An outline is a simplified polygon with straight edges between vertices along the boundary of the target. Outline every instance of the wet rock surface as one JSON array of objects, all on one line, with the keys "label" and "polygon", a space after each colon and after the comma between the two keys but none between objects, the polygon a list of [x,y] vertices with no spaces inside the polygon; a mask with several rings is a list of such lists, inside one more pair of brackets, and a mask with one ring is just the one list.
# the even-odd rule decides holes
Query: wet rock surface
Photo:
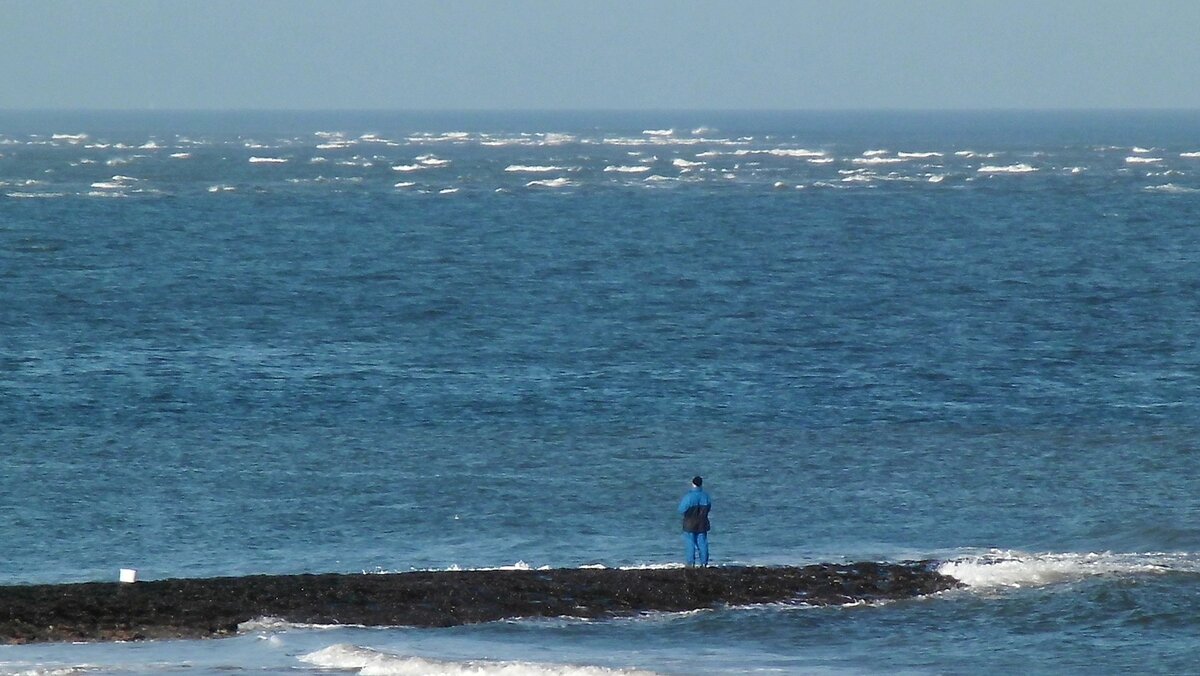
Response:
[{"label": "wet rock surface", "polygon": [[775,602],[821,605],[910,598],[954,588],[958,581],[935,572],[932,562],[868,563],[822,564],[803,567],[724,567],[701,569],[572,569],[417,572],[390,574],[319,574],[164,580],[132,583],[94,583],[0,587],[0,641],[9,643],[217,637],[235,633],[239,624],[263,616],[299,623],[440,627],[515,618],[566,616],[600,618],[654,611],[678,611]]}]

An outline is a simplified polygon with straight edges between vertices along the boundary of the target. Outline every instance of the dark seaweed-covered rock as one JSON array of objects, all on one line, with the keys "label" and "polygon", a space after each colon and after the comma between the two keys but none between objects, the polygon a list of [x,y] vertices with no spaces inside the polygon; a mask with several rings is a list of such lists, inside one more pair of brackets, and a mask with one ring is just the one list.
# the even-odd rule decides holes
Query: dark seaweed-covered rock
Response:
[{"label": "dark seaweed-covered rock", "polygon": [[233,634],[241,623],[261,616],[301,623],[426,626],[449,626],[511,618],[564,616],[598,618],[648,611],[681,611],[730,605],[796,602],[817,605],[910,598],[957,587],[957,580],[935,572],[931,562],[865,563],[824,564],[801,567],[723,567],[699,569],[568,569],[416,572],[392,574],[320,574],[164,580],[132,583],[94,583],[0,587],[0,641],[10,643],[42,641],[114,640],[212,637]]}]

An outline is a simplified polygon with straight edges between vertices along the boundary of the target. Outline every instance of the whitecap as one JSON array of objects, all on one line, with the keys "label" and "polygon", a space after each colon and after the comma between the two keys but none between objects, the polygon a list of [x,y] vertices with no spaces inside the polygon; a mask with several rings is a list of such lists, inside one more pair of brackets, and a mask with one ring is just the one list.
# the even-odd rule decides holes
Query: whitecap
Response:
[{"label": "whitecap", "polygon": [[732,154],[736,156],[757,155],[768,155],[780,157],[801,158],[818,158],[823,157],[827,154],[823,151],[800,148],[772,148],[759,150],[749,149],[741,149],[735,150]]},{"label": "whitecap", "polygon": [[54,198],[63,197],[65,193],[57,192],[33,192],[15,191],[6,193],[7,197],[19,199],[31,199]]},{"label": "whitecap", "polygon": [[[386,138],[374,133],[368,133],[360,135],[359,140],[366,143],[389,144],[393,144],[394,142]],[[462,132],[457,132],[453,134],[461,134],[462,137],[466,137],[468,133]]]},{"label": "whitecap", "polygon": [[674,129],[651,129],[647,130],[643,130],[642,134],[649,136],[663,137],[670,136],[674,135]]},{"label": "whitecap", "polygon": [[133,177],[118,175],[113,175],[109,181],[103,181],[93,182],[89,187],[99,190],[122,190],[129,187],[130,183],[140,180]]},{"label": "whitecap", "polygon": [[416,185],[415,182],[409,181],[405,181],[403,182],[398,182],[394,184],[393,188],[406,188],[411,187]]},{"label": "whitecap", "polygon": [[574,135],[562,133],[555,133],[546,133],[541,136],[540,144],[545,145],[560,145],[573,142],[577,139]]},{"label": "whitecap", "polygon": [[1200,158],[1200,151],[1193,152],[1183,152],[1178,155],[1182,158]]},{"label": "whitecap", "polygon": [[1129,156],[1125,158],[1125,162],[1131,164],[1146,164],[1157,163],[1163,161],[1163,158],[1159,157]]},{"label": "whitecap", "polygon": [[1200,192],[1200,188],[1195,188],[1182,186],[1172,183],[1165,183],[1167,184],[1147,186],[1142,189],[1149,192],[1156,192],[1174,194],[1183,194],[1196,193]]},{"label": "whitecap", "polygon": [[208,193],[231,192],[237,189],[233,186],[222,184],[212,185],[207,188]]},{"label": "whitecap", "polygon": [[404,172],[409,172],[421,170],[427,168],[423,165],[419,164],[413,164],[409,165],[395,165],[391,167],[393,171]]},{"label": "whitecap", "polygon": [[1016,174],[1036,172],[1038,169],[1028,164],[1022,163],[1011,165],[984,165],[978,168],[976,172],[985,174],[998,173]]},{"label": "whitecap", "polygon": [[259,156],[251,156],[248,161],[251,163],[262,164],[281,164],[290,161],[286,158]]},{"label": "whitecap", "polygon": [[932,183],[940,183],[944,181],[947,175],[941,174],[932,174],[927,177],[927,182]]},{"label": "whitecap", "polygon": [[642,173],[650,171],[650,166],[631,166],[609,165],[604,168],[603,172],[632,173]]},{"label": "whitecap", "polygon": [[158,149],[162,147],[154,140],[150,140],[138,147],[141,149]]},{"label": "whitecap", "polygon": [[442,167],[450,164],[450,160],[442,159],[430,154],[427,154],[416,157],[415,160],[420,164],[429,167]]},{"label": "whitecap", "polygon": [[506,172],[541,173],[561,171],[566,171],[564,167],[549,165],[526,165],[510,164],[503,170]]},{"label": "whitecap", "polygon": [[920,152],[904,152],[902,151],[897,153],[897,157],[904,158],[923,159],[927,158],[942,157],[943,153],[934,151]]},{"label": "whitecap", "polygon": [[175,159],[188,159],[192,157],[192,154],[188,152],[179,152],[177,153],[173,153],[169,155],[170,158]]},{"label": "whitecap", "polygon": [[536,180],[530,181],[525,184],[526,187],[535,187],[556,188],[567,187],[574,184],[568,179],[564,177],[559,177],[554,179]]},{"label": "whitecap", "polygon": [[1130,149],[1132,153],[1145,154],[1152,152],[1151,149],[1135,146]]},{"label": "whitecap", "polygon": [[840,180],[843,182],[854,182],[869,183],[875,180],[876,176],[868,173],[857,173],[855,174],[847,175]]},{"label": "whitecap", "polygon": [[885,157],[877,155],[870,156],[857,157],[850,160],[855,164],[865,164],[869,165],[902,163],[907,161],[907,159],[899,157]]},{"label": "whitecap", "polygon": [[683,169],[688,169],[705,165],[706,163],[702,161],[691,161],[680,158],[676,158],[671,161],[673,166]]},{"label": "whitecap", "polygon": [[453,194],[459,192],[460,188],[445,188],[438,191],[438,193],[443,195],[448,194]]},{"label": "whitecap", "polygon": [[88,135],[84,133],[73,134],[63,133],[55,133],[51,135],[51,139],[57,141],[66,141],[72,143],[79,143],[89,139]]},{"label": "whitecap", "polygon": [[884,149],[873,149],[862,152],[862,157],[876,157],[888,154],[888,151]]}]

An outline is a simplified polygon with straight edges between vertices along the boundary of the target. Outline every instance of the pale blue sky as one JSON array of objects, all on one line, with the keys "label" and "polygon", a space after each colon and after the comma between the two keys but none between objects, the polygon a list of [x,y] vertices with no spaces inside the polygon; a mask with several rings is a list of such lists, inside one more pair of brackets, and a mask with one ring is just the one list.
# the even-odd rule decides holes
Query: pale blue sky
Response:
[{"label": "pale blue sky", "polygon": [[548,0],[438,1],[316,0],[94,1],[0,0],[0,109],[809,109],[1200,108],[1200,0],[743,0],[552,2]]}]

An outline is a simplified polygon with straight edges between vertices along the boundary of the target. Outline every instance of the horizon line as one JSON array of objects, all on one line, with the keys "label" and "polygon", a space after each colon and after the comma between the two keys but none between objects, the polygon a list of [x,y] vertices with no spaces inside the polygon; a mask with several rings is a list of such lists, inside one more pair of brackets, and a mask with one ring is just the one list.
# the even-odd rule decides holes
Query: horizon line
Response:
[{"label": "horizon line", "polygon": [[299,108],[241,107],[219,108],[157,107],[125,108],[81,107],[77,108],[55,107],[0,107],[0,113],[70,113],[93,114],[132,113],[201,113],[222,114],[255,113],[318,114],[354,113],[407,114],[684,114],[760,114],[879,113],[905,114],[970,113],[1200,113],[1200,107],[970,107],[948,108],[896,107],[782,108],[672,108],[668,107],[642,108],[599,107],[595,108],[455,108],[448,107],[414,108],[367,107]]}]

